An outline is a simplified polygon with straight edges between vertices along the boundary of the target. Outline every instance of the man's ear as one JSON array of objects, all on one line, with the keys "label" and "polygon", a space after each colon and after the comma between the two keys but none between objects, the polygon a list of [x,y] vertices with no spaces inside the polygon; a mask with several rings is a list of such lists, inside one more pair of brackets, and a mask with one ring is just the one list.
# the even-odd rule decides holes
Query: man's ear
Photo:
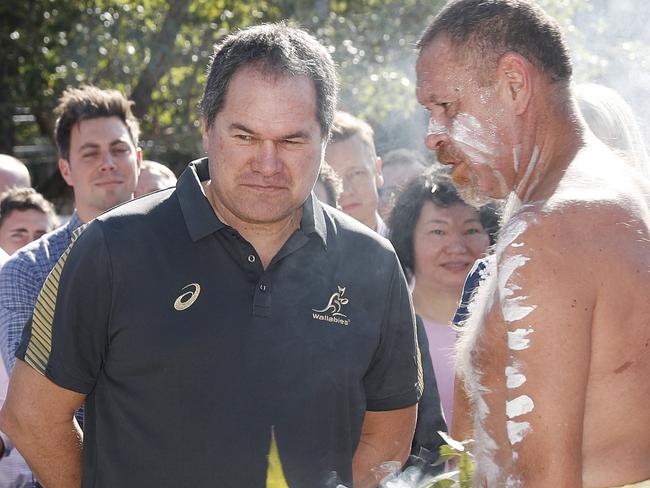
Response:
[{"label": "man's ear", "polygon": [[505,91],[505,97],[512,105],[515,115],[522,115],[526,110],[530,102],[532,93],[532,73],[533,68],[532,64],[519,54],[512,52],[508,52],[499,59],[497,67],[497,75],[503,86]]},{"label": "man's ear", "polygon": [[137,147],[136,150],[136,164],[137,174],[139,175],[141,167],[142,159],[142,149],[139,147]]},{"label": "man's ear", "polygon": [[383,162],[381,158],[377,156],[375,163],[375,173],[376,171],[375,178],[376,186],[377,188],[381,188],[384,184],[384,180],[382,171],[383,167]]},{"label": "man's ear", "polygon": [[61,158],[58,161],[58,167],[61,175],[67,184],[72,187],[74,186],[72,181],[70,164],[68,160]]}]

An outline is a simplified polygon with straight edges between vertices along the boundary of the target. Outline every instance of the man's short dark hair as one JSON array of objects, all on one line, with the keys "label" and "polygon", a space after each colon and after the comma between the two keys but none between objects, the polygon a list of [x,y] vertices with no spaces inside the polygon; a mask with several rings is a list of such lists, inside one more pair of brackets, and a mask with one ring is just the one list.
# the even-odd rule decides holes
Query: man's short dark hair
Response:
[{"label": "man's short dark hair", "polygon": [[42,195],[32,188],[14,188],[0,194],[0,228],[4,223],[6,218],[14,211],[19,211],[34,210],[39,211],[47,215],[50,221],[55,226],[57,220],[53,205],[47,200]]},{"label": "man's short dark hair", "polygon": [[[389,238],[394,247],[406,276],[411,278],[415,270],[414,236],[415,228],[425,202],[429,201],[440,208],[447,208],[456,204],[469,205],[462,200],[450,178],[446,173],[429,170],[413,179],[399,195],[389,218],[388,225],[390,232]],[[490,236],[490,244],[494,243],[498,226],[498,218],[495,208],[489,204],[477,209],[482,226]]]},{"label": "man's short dark hair", "polygon": [[305,76],[313,81],[316,93],[316,109],[322,135],[328,136],[335,111],[338,88],[334,64],[329,52],[313,37],[304,30],[290,26],[284,22],[269,24],[264,24],[248,28],[227,36],[223,41],[216,45],[208,69],[208,77],[200,107],[209,128],[217,115],[223,108],[228,87],[230,80],[239,68],[253,65],[267,75],[287,77]]},{"label": "man's short dark hair", "polygon": [[57,117],[55,132],[56,141],[60,156],[64,159],[69,159],[70,141],[70,136],[72,128],[81,121],[103,117],[118,117],[126,126],[133,143],[137,148],[139,135],[139,124],[131,110],[133,103],[126,98],[120,91],[110,89],[105,90],[89,85],[84,85],[78,88],[70,88],[64,91],[55,110]]},{"label": "man's short dark hair", "polygon": [[420,52],[432,41],[440,35],[446,36],[453,45],[469,56],[479,74],[482,71],[492,72],[501,56],[509,52],[515,52],[524,57],[553,81],[569,81],[572,75],[572,68],[568,48],[558,24],[531,0],[453,0],[446,4],[425,31],[417,45]]}]

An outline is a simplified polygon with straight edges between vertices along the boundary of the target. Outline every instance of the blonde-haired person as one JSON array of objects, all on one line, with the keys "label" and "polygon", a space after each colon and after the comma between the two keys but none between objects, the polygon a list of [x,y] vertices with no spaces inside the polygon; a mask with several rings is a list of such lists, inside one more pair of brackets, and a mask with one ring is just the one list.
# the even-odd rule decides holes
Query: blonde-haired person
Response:
[{"label": "blonde-haired person", "polygon": [[641,131],[633,110],[620,94],[608,87],[594,83],[585,83],[574,86],[574,92],[581,113],[590,130],[603,142],[616,152],[646,177],[650,177],[650,163]]}]

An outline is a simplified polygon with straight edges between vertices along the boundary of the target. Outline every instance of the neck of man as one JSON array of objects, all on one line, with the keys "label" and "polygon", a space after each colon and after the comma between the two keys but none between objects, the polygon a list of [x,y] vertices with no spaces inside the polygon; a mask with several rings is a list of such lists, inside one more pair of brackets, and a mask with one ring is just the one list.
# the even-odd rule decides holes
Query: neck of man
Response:
[{"label": "neck of man", "polygon": [[109,209],[102,210],[98,210],[93,208],[89,208],[82,205],[75,205],[76,212],[82,224],[85,224],[91,221]]},{"label": "neck of man", "polygon": [[[584,129],[579,122],[574,103],[567,89],[552,90],[552,85],[548,93],[538,97],[534,107],[524,124],[533,129],[528,131],[532,136],[513,149],[514,168],[516,174],[514,191],[523,203],[546,200],[554,191],[566,169],[584,143]],[[558,100],[558,92],[562,93],[561,101],[549,107],[548,100]]]},{"label": "neck of man", "polygon": [[373,212],[368,218],[361,222],[375,232],[379,232],[379,215],[377,211]]},{"label": "neck of man", "polygon": [[274,257],[295,231],[299,228],[303,210],[302,207],[297,209],[287,218],[271,224],[252,224],[239,221],[236,225],[228,224],[239,232],[241,236],[249,242],[254,247],[260,258],[264,269],[266,269]]},{"label": "neck of man", "polygon": [[461,291],[457,290],[453,291],[449,290],[444,290],[438,287],[427,286],[423,279],[420,283],[416,279],[414,288],[412,293],[414,306],[416,313],[426,320],[446,325],[450,323],[454,316],[458,305]]},{"label": "neck of man", "polygon": [[303,210],[302,206],[295,210],[288,216],[278,221],[266,223],[248,222],[238,217],[221,204],[215,202],[208,184],[204,182],[204,191],[215,213],[221,222],[233,228],[248,242],[255,248],[265,270],[272,260],[289,238],[300,226]]}]

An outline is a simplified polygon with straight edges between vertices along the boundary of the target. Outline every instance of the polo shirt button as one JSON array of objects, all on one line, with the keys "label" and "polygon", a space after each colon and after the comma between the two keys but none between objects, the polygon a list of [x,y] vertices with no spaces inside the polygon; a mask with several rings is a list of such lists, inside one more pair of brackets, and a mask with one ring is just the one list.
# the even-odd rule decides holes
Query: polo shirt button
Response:
[{"label": "polo shirt button", "polygon": [[255,256],[251,254],[251,255],[248,256],[248,261],[251,263],[255,262]]},{"label": "polo shirt button", "polygon": [[260,291],[265,292],[267,289],[267,285],[263,284],[259,284],[261,285],[259,287]]}]

